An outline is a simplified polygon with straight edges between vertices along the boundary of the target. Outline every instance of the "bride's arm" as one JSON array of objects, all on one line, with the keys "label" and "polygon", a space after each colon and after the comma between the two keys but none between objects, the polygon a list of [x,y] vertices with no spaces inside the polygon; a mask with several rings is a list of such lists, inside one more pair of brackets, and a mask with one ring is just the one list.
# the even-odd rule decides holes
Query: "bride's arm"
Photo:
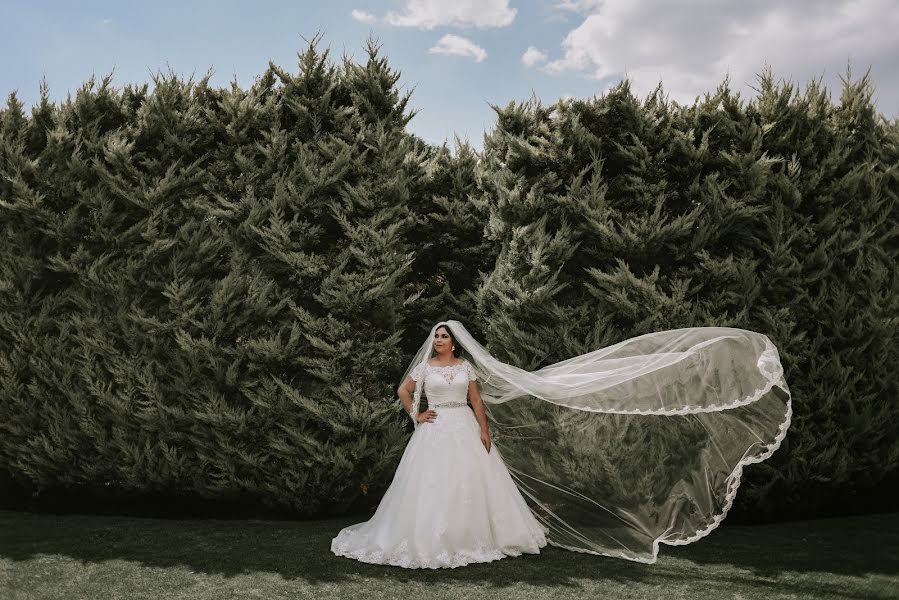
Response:
[{"label": "bride's arm", "polygon": [[398,395],[404,407],[407,414],[414,420],[416,420],[416,416],[411,413],[413,405],[412,393],[415,391],[416,381],[410,377],[408,377],[398,389]]},{"label": "bride's arm", "polygon": [[487,432],[488,430],[484,406],[483,402],[480,396],[479,389],[476,381],[469,381],[468,394],[470,400],[477,419],[480,425],[482,432]]}]

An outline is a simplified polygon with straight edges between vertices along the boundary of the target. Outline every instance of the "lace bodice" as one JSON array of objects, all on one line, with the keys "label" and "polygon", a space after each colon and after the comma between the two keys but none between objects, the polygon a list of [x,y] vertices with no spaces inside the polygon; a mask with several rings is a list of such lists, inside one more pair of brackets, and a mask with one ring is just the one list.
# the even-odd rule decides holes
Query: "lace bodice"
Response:
[{"label": "lace bodice", "polygon": [[474,369],[468,361],[463,359],[462,363],[455,365],[437,366],[426,363],[417,365],[409,375],[417,382],[423,377],[423,392],[427,398],[429,407],[435,407],[450,403],[466,403],[469,381],[476,381],[477,379]]}]

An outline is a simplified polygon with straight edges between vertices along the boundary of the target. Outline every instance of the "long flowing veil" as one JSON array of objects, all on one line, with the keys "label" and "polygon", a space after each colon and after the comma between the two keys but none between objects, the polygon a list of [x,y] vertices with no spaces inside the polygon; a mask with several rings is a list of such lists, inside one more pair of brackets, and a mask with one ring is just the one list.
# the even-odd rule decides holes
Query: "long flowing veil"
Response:
[{"label": "long flowing veil", "polygon": [[[548,544],[572,550],[654,564],[660,544],[688,544],[708,534],[724,519],[737,492],[744,465],[759,462],[771,456],[787,433],[792,413],[791,398],[777,349],[764,334],[731,327],[695,327],[653,332],[528,372],[495,359],[457,320],[437,322],[403,375],[403,382],[415,366],[433,356],[433,337],[439,325],[446,325],[476,371],[491,436],[517,486],[547,534]],[[422,382],[418,382],[413,398],[413,412],[419,413]]]}]

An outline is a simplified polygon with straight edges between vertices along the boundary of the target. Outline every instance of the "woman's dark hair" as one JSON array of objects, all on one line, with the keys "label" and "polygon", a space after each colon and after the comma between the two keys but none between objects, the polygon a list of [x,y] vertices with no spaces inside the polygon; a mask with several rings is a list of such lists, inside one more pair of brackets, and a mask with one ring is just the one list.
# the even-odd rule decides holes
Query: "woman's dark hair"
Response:
[{"label": "woman's dark hair", "polygon": [[451,352],[455,358],[459,358],[462,353],[461,344],[457,343],[455,335],[447,324],[440,324],[435,331],[435,336],[439,329],[444,328],[449,335],[452,341],[451,348],[454,347],[456,348]]}]

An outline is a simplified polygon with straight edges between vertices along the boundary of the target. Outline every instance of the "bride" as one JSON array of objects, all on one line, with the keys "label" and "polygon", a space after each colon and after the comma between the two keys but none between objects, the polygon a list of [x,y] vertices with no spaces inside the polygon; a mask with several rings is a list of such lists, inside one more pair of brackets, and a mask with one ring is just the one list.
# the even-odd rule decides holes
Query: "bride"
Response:
[{"label": "bride", "polygon": [[[399,389],[399,395],[416,428],[404,452],[392,482],[370,521],[344,528],[332,541],[331,549],[335,554],[363,561],[412,568],[458,567],[475,562],[488,562],[525,553],[536,554],[546,543],[545,532],[531,512],[504,465],[498,449],[491,445],[484,405],[479,393],[476,375],[470,362],[458,357],[460,349],[447,324],[440,324],[433,333],[434,358],[416,365]],[[412,395],[418,382],[424,383],[429,409],[423,412],[413,411]],[[474,413],[465,401],[470,398]]]},{"label": "bride", "polygon": [[[737,491],[743,466],[769,458],[784,437],[793,411],[777,350],[764,334],[729,327],[696,327],[649,333],[530,372],[497,360],[455,319],[437,323],[404,374],[398,394],[415,427],[392,481],[371,519],[342,529],[330,544],[332,553],[364,562],[412,568],[450,568],[538,552],[548,544],[575,551],[654,563],[659,543],[686,544],[705,536],[723,520]],[[428,397],[428,411],[418,412],[421,392]]]}]

